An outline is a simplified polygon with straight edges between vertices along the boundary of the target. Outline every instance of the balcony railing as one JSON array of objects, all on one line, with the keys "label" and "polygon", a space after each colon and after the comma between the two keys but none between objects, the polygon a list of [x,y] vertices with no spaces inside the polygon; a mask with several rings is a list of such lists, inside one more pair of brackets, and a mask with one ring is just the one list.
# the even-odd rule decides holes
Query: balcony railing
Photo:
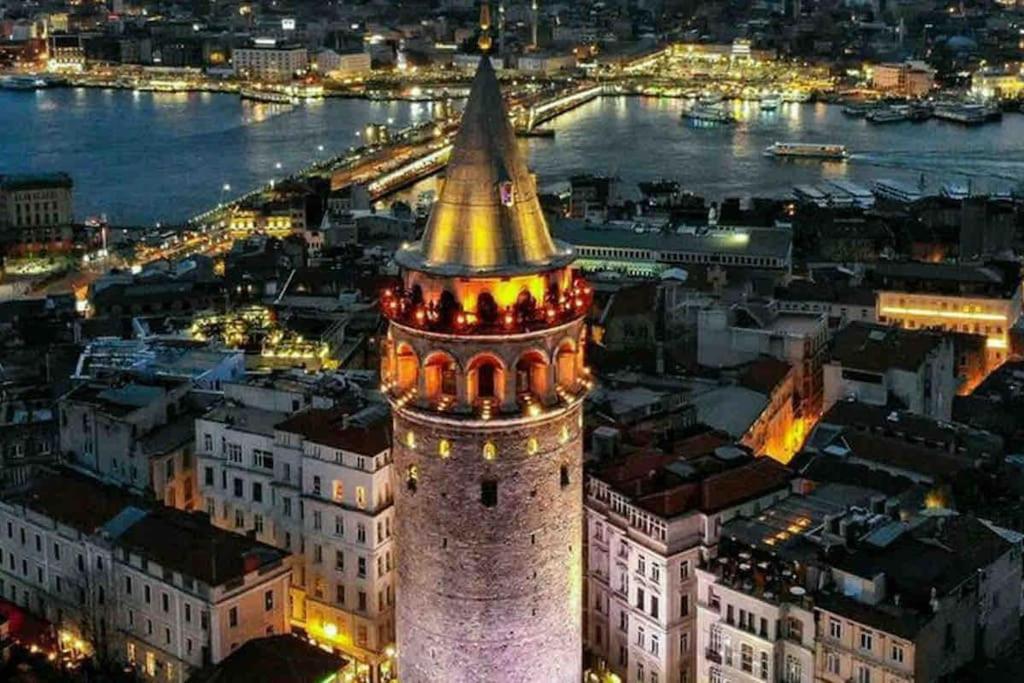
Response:
[{"label": "balcony railing", "polygon": [[410,290],[400,287],[385,289],[381,296],[381,311],[389,319],[407,326],[435,332],[462,334],[499,334],[524,333],[545,329],[574,320],[586,313],[592,302],[593,290],[583,279],[577,278],[566,291],[549,291],[542,303],[527,295],[508,307],[500,307],[490,298],[490,305],[478,304],[476,311],[466,311],[453,297],[427,301],[416,287]]},{"label": "balcony railing", "polygon": [[713,649],[709,648],[705,650],[705,659],[711,662],[718,664],[722,664],[723,662],[722,656],[720,652]]}]

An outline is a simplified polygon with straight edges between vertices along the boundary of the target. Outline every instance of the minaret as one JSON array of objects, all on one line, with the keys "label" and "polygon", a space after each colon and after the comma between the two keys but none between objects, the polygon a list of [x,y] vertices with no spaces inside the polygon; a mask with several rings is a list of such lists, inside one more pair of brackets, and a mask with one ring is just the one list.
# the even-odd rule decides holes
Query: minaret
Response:
[{"label": "minaret", "polygon": [[397,669],[402,683],[577,683],[581,680],[582,506],[582,401],[592,381],[584,363],[585,330],[583,318],[592,290],[572,269],[573,250],[552,239],[536,195],[535,183],[520,153],[489,57],[481,59],[440,193],[421,240],[396,252],[403,284],[382,294],[382,309],[390,323],[382,354],[382,387],[393,408],[393,455],[397,556]]}]

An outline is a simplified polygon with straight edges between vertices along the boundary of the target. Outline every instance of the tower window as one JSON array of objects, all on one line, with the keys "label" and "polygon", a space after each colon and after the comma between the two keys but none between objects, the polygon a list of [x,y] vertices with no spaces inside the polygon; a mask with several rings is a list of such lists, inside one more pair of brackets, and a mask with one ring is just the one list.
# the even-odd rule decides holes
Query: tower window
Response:
[{"label": "tower window", "polygon": [[483,448],[483,456],[485,460],[494,460],[497,455],[497,448],[493,442],[488,441]]},{"label": "tower window", "polygon": [[407,473],[407,489],[411,492],[416,492],[418,483],[418,467],[414,464],[408,466]]},{"label": "tower window", "polygon": [[451,453],[451,445],[449,441],[445,439],[441,439],[438,444],[438,453],[441,458],[448,458]]},{"label": "tower window", "polygon": [[486,507],[495,507],[498,501],[497,480],[483,480],[481,483],[481,503]]},{"label": "tower window", "polygon": [[560,468],[560,484],[562,488],[569,486],[570,480],[568,466],[562,465]]},{"label": "tower window", "polygon": [[539,445],[536,438],[531,437],[527,443],[527,451],[529,455],[533,455],[537,453],[539,449]]}]

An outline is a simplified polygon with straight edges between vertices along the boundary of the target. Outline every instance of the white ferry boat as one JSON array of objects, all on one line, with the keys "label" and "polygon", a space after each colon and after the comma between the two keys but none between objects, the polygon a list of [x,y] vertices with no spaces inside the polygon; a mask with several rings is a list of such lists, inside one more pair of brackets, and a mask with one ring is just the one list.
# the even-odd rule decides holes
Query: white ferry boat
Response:
[{"label": "white ferry boat", "polygon": [[729,113],[725,109],[721,104],[708,105],[699,103],[682,112],[682,119],[702,124],[730,124],[734,123],[736,119]]},{"label": "white ferry boat", "polygon": [[893,123],[907,121],[909,118],[909,110],[902,107],[881,107],[868,112],[865,117],[867,121],[877,124]]},{"label": "white ferry boat", "polygon": [[0,88],[15,90],[34,90],[46,88],[50,85],[45,78],[30,75],[26,76],[9,75],[0,79]]},{"label": "white ferry boat", "polygon": [[764,95],[760,98],[759,103],[761,110],[768,111],[774,111],[781,105],[782,101],[781,97],[776,94],[767,94],[769,95]]},{"label": "white ferry boat", "polygon": [[242,89],[240,92],[240,98],[260,102],[291,105],[296,102],[297,98],[282,92],[268,90],[246,89]]},{"label": "white ferry boat", "polygon": [[830,160],[844,160],[850,155],[844,145],[789,142],[776,142],[764,150],[764,155],[774,157],[785,157],[816,158]]},{"label": "white ferry boat", "polygon": [[894,180],[882,179],[874,183],[873,191],[878,198],[903,203],[912,203],[918,201],[923,197],[923,193],[916,187],[909,184]]}]

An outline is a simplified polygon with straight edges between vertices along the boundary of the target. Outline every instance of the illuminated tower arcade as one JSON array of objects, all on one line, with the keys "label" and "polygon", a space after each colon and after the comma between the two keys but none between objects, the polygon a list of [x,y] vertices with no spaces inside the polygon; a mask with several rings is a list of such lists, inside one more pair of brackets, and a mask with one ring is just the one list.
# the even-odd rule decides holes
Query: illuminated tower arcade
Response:
[{"label": "illuminated tower arcade", "polygon": [[395,257],[402,269],[402,286],[383,293],[381,307],[391,322],[383,350],[382,383],[393,408],[397,565],[397,624],[398,672],[403,683],[515,682],[576,683],[581,680],[582,400],[591,382],[584,364],[584,316],[592,291],[572,270],[572,249],[552,239],[536,196],[535,182],[519,152],[489,57],[480,62],[441,191],[421,241],[400,250]]}]

